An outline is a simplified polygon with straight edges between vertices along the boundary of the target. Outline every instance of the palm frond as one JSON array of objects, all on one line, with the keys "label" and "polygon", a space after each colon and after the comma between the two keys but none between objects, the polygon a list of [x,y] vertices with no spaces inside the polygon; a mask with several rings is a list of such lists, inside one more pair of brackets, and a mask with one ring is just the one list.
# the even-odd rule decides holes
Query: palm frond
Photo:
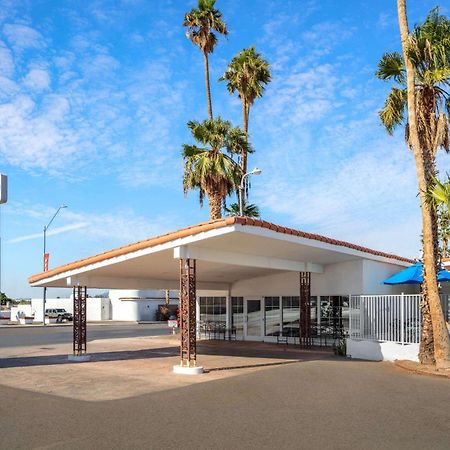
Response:
[{"label": "palm frond", "polygon": [[383,109],[379,112],[379,116],[388,133],[392,135],[395,128],[403,123],[405,118],[405,112],[407,104],[407,94],[406,89],[399,89],[394,87],[391,90],[385,102]]},{"label": "palm frond", "polygon": [[390,53],[385,53],[378,64],[378,69],[375,74],[378,79],[385,80],[390,80],[392,79],[399,83],[403,85],[406,83],[406,74],[405,70],[403,57],[397,52]]}]

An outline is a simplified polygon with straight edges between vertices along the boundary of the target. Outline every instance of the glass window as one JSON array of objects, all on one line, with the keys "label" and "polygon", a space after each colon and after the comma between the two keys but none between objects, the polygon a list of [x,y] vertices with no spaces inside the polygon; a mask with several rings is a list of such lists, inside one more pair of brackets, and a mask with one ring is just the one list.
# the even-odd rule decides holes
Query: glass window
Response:
[{"label": "glass window", "polygon": [[232,325],[236,330],[236,336],[242,336],[243,334],[244,306],[244,301],[243,297],[231,297],[232,309]]},{"label": "glass window", "polygon": [[280,309],[280,297],[264,297],[265,305],[265,336],[276,336],[280,335],[281,312]]},{"label": "glass window", "polygon": [[288,336],[299,337],[299,323],[300,317],[299,300],[299,296],[293,296],[291,297],[282,297],[282,333],[284,336]]},{"label": "glass window", "polygon": [[226,323],[226,297],[199,297],[200,315],[200,322],[221,322]]}]

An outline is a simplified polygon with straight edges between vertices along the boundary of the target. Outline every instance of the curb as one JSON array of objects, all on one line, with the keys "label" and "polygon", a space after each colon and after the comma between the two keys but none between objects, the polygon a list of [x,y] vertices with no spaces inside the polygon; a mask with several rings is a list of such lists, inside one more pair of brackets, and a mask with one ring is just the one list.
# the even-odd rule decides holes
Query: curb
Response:
[{"label": "curb", "polygon": [[433,368],[435,366],[427,366],[421,367],[419,363],[416,363],[411,361],[399,360],[395,360],[394,363],[395,366],[403,370],[417,375],[444,378],[450,379],[450,371],[446,372],[441,372]]}]

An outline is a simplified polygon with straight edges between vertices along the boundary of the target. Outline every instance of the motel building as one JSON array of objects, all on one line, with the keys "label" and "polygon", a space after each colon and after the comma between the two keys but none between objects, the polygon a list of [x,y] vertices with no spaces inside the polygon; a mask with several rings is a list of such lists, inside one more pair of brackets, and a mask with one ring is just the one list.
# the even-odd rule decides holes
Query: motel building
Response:
[{"label": "motel building", "polygon": [[394,357],[417,359],[420,323],[418,286],[386,286],[382,281],[412,264],[413,260],[337,240],[276,225],[265,221],[242,217],[231,217],[192,226],[69,263],[30,277],[28,282],[35,287],[73,288],[74,314],[74,356],[81,357],[86,351],[86,308],[90,308],[86,289],[155,290],[180,290],[180,365],[173,368],[176,373],[201,373],[201,359],[197,364],[196,339],[215,339],[271,342],[285,345],[334,346],[338,340],[347,337],[347,356],[375,359],[392,359],[392,346],[396,346]]}]

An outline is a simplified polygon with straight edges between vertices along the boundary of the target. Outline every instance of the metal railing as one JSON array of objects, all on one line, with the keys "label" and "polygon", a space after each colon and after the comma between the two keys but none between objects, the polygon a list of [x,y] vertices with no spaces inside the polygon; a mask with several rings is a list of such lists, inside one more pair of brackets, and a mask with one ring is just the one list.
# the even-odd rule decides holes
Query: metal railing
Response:
[{"label": "metal railing", "polygon": [[[402,294],[398,295],[350,295],[349,327],[349,338],[378,341],[389,341],[403,344],[416,343],[420,343],[421,317],[420,308],[421,294]],[[441,303],[445,314],[446,320],[450,320],[450,296],[446,294],[441,294]]]}]

